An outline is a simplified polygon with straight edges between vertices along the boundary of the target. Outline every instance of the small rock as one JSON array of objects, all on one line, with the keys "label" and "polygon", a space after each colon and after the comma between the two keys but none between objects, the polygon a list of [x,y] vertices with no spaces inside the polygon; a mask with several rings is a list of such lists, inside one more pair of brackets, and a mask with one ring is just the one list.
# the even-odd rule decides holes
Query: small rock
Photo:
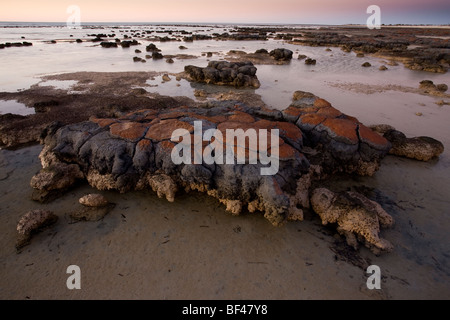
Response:
[{"label": "small rock", "polygon": [[419,137],[407,138],[402,132],[395,130],[389,130],[383,135],[387,140],[391,142],[392,146],[389,153],[399,156],[403,156],[409,158],[424,161],[428,161],[438,156],[443,153],[444,149],[444,145],[439,141],[433,138],[424,136]]},{"label": "small rock", "polygon": [[436,85],[436,88],[438,91],[445,92],[448,90],[448,86],[445,84],[440,84]]},{"label": "small rock", "polygon": [[99,194],[88,194],[79,199],[79,203],[85,206],[92,207],[100,207],[105,206],[109,204],[108,200],[103,195]]},{"label": "small rock", "polygon": [[171,79],[168,74],[164,74],[162,77],[162,80],[165,82],[172,80]]},{"label": "small rock", "polygon": [[415,115],[420,116],[424,115],[420,112],[416,112]]},{"label": "small rock", "polygon": [[420,89],[431,90],[437,90],[436,86],[434,85],[433,81],[429,80],[422,80],[420,83],[419,87]]},{"label": "small rock", "polygon": [[50,211],[38,210],[33,210],[28,212],[20,218],[17,227],[18,237],[16,243],[16,249],[20,249],[29,243],[31,239],[33,233],[39,232],[40,230],[57,222],[58,218],[54,213]]},{"label": "small rock", "polygon": [[165,60],[167,61],[165,62],[170,63],[174,63],[174,60],[171,58],[169,58]]},{"label": "small rock", "polygon": [[159,52],[153,52],[152,55],[152,59],[163,59],[163,55]]},{"label": "small rock", "polygon": [[205,90],[199,89],[195,89],[194,92],[194,96],[199,97],[207,97],[207,94]]},{"label": "small rock", "polygon": [[381,71],[389,70],[388,69],[386,66],[382,65],[379,67],[380,72]]},{"label": "small rock", "polygon": [[307,58],[307,56],[303,54],[299,54],[298,56],[298,60],[302,60]]},{"label": "small rock", "polygon": [[314,65],[316,64],[316,60],[314,59],[308,58],[305,60],[305,64],[308,65]]},{"label": "small rock", "polygon": [[371,64],[368,62],[366,62],[362,64],[362,67],[371,67]]}]

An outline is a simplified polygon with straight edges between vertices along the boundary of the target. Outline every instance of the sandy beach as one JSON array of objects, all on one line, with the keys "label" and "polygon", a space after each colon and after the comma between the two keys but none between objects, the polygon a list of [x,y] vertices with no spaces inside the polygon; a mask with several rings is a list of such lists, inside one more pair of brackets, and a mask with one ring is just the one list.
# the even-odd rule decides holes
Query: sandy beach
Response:
[{"label": "sandy beach", "polygon": [[[32,110],[39,101],[58,101],[44,106],[46,111],[8,118],[2,115],[2,142],[12,144],[0,150],[0,271],[0,300],[51,299],[250,300],[380,300],[429,300],[450,298],[449,248],[450,206],[450,143],[448,124],[450,120],[448,91],[430,92],[419,88],[420,80],[431,79],[436,84],[450,84],[448,74],[409,69],[400,63],[380,72],[377,66],[386,65],[387,57],[367,54],[361,59],[355,52],[345,53],[338,47],[301,45],[291,40],[271,39],[265,41],[205,40],[184,43],[195,59],[176,59],[174,64],[150,59],[145,63],[134,63],[131,59],[134,53],[112,52],[108,49],[83,45],[98,58],[103,56],[105,65],[116,67],[113,72],[96,70],[95,63],[87,62],[85,71],[69,66],[42,74],[38,67],[31,82],[29,73],[23,70],[0,89],[3,106],[9,101],[15,101]],[[185,106],[196,108],[213,101],[239,100],[252,107],[257,105],[278,111],[288,107],[296,90],[311,92],[328,101],[338,110],[356,118],[365,125],[388,124],[410,137],[428,136],[441,141],[446,149],[440,156],[427,162],[390,155],[383,158],[379,170],[372,176],[337,174],[322,182],[322,186],[338,191],[357,191],[380,204],[396,221],[391,228],[382,229],[380,234],[394,246],[393,251],[377,255],[362,245],[354,251],[332,225],[324,226],[316,213],[305,210],[304,221],[290,221],[275,228],[261,213],[244,211],[238,216],[233,215],[216,199],[198,191],[180,192],[173,203],[159,197],[151,190],[120,192],[113,190],[97,190],[84,181],[78,182],[63,195],[48,203],[32,201],[31,179],[42,167],[39,156],[44,145],[37,143],[40,132],[53,121],[61,121],[68,125],[89,120],[92,115],[101,118],[116,118],[140,109]],[[261,47],[271,48],[286,47],[295,53],[290,64],[256,64],[260,88],[245,89],[190,82],[182,72],[185,65],[205,66],[210,59],[227,60],[229,50],[252,52]],[[16,251],[17,224],[21,216],[33,209],[51,210],[59,217],[57,223],[34,236],[28,246]],[[70,215],[81,197],[91,193],[100,193],[116,206],[100,221],[75,221]],[[81,268],[81,290],[69,290],[66,284],[70,264]],[[375,264],[381,269],[381,289],[369,290],[367,268]],[[178,52],[179,42],[154,42],[166,53]],[[301,53],[317,58],[317,65],[311,68],[296,57]],[[360,68],[363,61],[371,61],[372,69]],[[447,34],[449,28],[429,28]],[[143,51],[150,40],[143,39],[140,47]],[[162,79],[164,74],[170,77],[169,82]],[[38,44],[41,49],[52,44]],[[343,33],[353,32],[344,28]]]}]

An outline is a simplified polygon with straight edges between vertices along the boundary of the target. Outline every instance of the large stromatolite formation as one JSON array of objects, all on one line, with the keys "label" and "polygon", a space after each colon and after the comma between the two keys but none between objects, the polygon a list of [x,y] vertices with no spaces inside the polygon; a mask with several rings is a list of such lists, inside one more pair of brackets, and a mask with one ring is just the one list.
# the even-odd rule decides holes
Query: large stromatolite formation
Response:
[{"label": "large stromatolite formation", "polygon": [[184,68],[186,74],[191,81],[202,82],[210,84],[225,85],[229,85],[237,87],[247,87],[258,88],[260,87],[260,83],[256,75],[257,68],[250,61],[240,62],[214,61],[210,61],[205,68],[189,65]]},{"label": "large stromatolite formation", "polygon": [[[354,118],[343,114],[334,108],[326,101],[306,92],[296,92],[293,105],[282,111],[248,107],[235,101],[223,101],[207,108],[192,108],[184,107],[161,110],[143,110],[131,113],[123,117],[106,119],[93,118],[89,121],[60,127],[56,125],[47,129],[42,141],[45,145],[40,157],[44,168],[61,162],[78,165],[88,183],[101,190],[112,189],[123,191],[149,189],[173,202],[178,191],[198,190],[218,199],[234,214],[238,214],[246,207],[250,212],[261,211],[272,224],[278,225],[289,219],[302,220],[303,209],[309,207],[309,190],[312,180],[321,174],[330,174],[337,171],[367,175],[372,175],[378,167],[381,159],[390,149],[389,142],[360,123]],[[213,139],[194,140],[200,123],[200,136],[204,138],[207,129],[216,129],[224,134],[213,141],[222,145],[224,151],[230,144],[235,154],[232,163],[224,160],[211,162],[204,161],[175,164],[171,155],[175,147],[186,140],[171,140],[174,130],[184,129],[193,153],[189,156],[195,160],[195,144],[200,144],[202,155]],[[261,170],[268,167],[267,162],[248,163],[253,150],[247,140],[231,139],[227,134],[227,129],[246,134],[253,129],[259,142],[262,136],[277,129],[279,136],[274,140],[267,138],[265,150],[275,156],[272,147],[277,145],[276,152],[277,170],[268,175],[262,175]],[[245,155],[245,163],[237,162],[239,155]]]}]

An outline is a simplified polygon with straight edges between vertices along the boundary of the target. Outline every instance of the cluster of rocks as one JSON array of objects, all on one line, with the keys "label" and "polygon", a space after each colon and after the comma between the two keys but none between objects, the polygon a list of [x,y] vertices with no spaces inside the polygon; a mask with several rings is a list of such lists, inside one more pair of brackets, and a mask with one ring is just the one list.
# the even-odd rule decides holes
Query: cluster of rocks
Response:
[{"label": "cluster of rocks", "polygon": [[14,43],[8,42],[4,43],[0,43],[0,49],[2,49],[12,47],[21,47],[26,46],[30,46],[34,45],[30,42],[22,41],[24,42],[12,42]]},{"label": "cluster of rocks", "polygon": [[448,86],[445,84],[434,84],[434,82],[430,80],[422,80],[419,85],[419,88],[422,89],[427,92],[445,92],[448,90]]},{"label": "cluster of rocks", "polygon": [[228,85],[236,87],[249,87],[258,88],[260,87],[260,83],[256,75],[257,68],[250,61],[242,62],[212,61],[211,60],[205,68],[191,65],[185,66],[184,71],[190,81],[201,82],[211,84],[224,85]]},{"label": "cluster of rocks", "polygon": [[105,41],[103,41],[99,44],[104,48],[116,48],[119,46],[121,46],[123,48],[128,48],[131,46],[135,46],[140,44],[138,41],[134,40],[125,40],[121,41],[118,39],[117,38],[115,42]]},{"label": "cluster of rocks", "polygon": [[287,64],[291,61],[293,54],[291,50],[283,48],[279,48],[269,51],[263,48],[257,50],[253,53],[248,53],[243,51],[237,50],[230,50],[227,54],[229,60],[234,61],[249,61],[255,64],[273,64],[280,65]]},{"label": "cluster of rocks", "polygon": [[[68,166],[77,166],[79,170],[73,170],[74,182],[81,177],[98,190],[117,190],[121,192],[148,189],[152,190],[169,201],[173,201],[179,192],[194,190],[206,193],[226,205],[226,209],[236,215],[245,210],[263,212],[266,219],[274,225],[280,225],[289,220],[302,220],[304,211],[311,208],[310,196],[313,182],[322,179],[335,172],[343,172],[370,175],[374,174],[383,158],[392,147],[385,138],[366,127],[356,119],[341,113],[327,102],[310,93],[297,91],[294,95],[292,104],[283,111],[250,107],[236,101],[217,101],[205,108],[192,108],[184,107],[156,110],[140,110],[119,118],[92,118],[88,121],[64,126],[55,125],[42,136],[43,150],[40,157],[43,168],[31,181],[38,180],[52,168],[63,168],[64,172],[68,172]],[[224,133],[229,129],[256,129],[279,130],[278,143],[279,170],[273,175],[260,175],[263,163],[249,164],[251,148],[246,142],[238,141],[234,148],[234,160],[239,155],[245,155],[245,163],[235,162],[231,164],[218,161],[214,163],[188,163],[174,164],[171,155],[176,145],[171,138],[175,129],[184,129],[192,135],[195,129],[195,121],[202,121],[201,135],[208,129],[216,129]],[[362,222],[352,222],[356,227],[347,227],[348,222],[353,216],[340,211],[342,215],[340,229],[350,242],[357,238],[371,248],[388,252],[391,247],[377,237],[382,213],[378,213],[378,220],[374,218],[372,210],[365,207],[361,216]],[[224,149],[232,142],[225,135],[216,142],[222,144]],[[337,214],[323,214],[323,223],[334,223],[330,217]],[[207,141],[203,141],[201,148],[203,155],[207,147]],[[190,142],[182,141],[193,149],[195,143],[192,138]],[[38,189],[45,185],[32,182],[32,186]],[[67,174],[62,174],[60,179],[67,180]],[[66,188],[66,183],[61,183],[62,188]]]},{"label": "cluster of rocks", "polygon": [[[365,54],[374,54],[395,59],[402,59],[406,67],[411,69],[439,73],[444,73],[448,70],[450,63],[449,45],[446,39],[449,35],[448,30],[434,30],[419,28],[414,29],[410,28],[394,28],[384,27],[375,34],[368,32],[364,32],[356,29],[352,30],[341,28],[338,32],[333,32],[322,30],[309,30],[302,33],[301,37],[293,38],[290,42],[296,44],[306,45],[310,46],[339,47],[346,52],[354,52],[361,56]],[[415,45],[415,49],[410,47]]]},{"label": "cluster of rocks", "polygon": [[[31,242],[32,236],[53,225],[58,221],[58,217],[54,212],[47,210],[38,209],[29,211],[20,217],[17,226],[17,230],[16,249],[19,251]],[[68,215],[75,221],[99,221],[115,207],[115,204],[111,203],[101,194],[88,194],[79,199],[80,207]]]}]

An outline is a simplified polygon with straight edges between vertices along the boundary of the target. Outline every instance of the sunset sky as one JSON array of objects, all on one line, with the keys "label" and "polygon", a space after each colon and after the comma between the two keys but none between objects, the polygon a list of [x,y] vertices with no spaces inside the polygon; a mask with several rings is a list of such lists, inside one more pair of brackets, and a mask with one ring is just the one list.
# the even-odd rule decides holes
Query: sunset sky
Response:
[{"label": "sunset sky", "polygon": [[0,21],[43,22],[65,22],[71,14],[66,11],[71,4],[80,7],[81,22],[187,22],[224,23],[269,23],[330,24],[365,23],[370,14],[366,13],[367,7],[371,5],[378,5],[381,9],[381,23],[388,24],[450,24],[450,0],[444,0],[275,0],[228,0],[224,1],[210,0],[96,0],[0,0]]}]

